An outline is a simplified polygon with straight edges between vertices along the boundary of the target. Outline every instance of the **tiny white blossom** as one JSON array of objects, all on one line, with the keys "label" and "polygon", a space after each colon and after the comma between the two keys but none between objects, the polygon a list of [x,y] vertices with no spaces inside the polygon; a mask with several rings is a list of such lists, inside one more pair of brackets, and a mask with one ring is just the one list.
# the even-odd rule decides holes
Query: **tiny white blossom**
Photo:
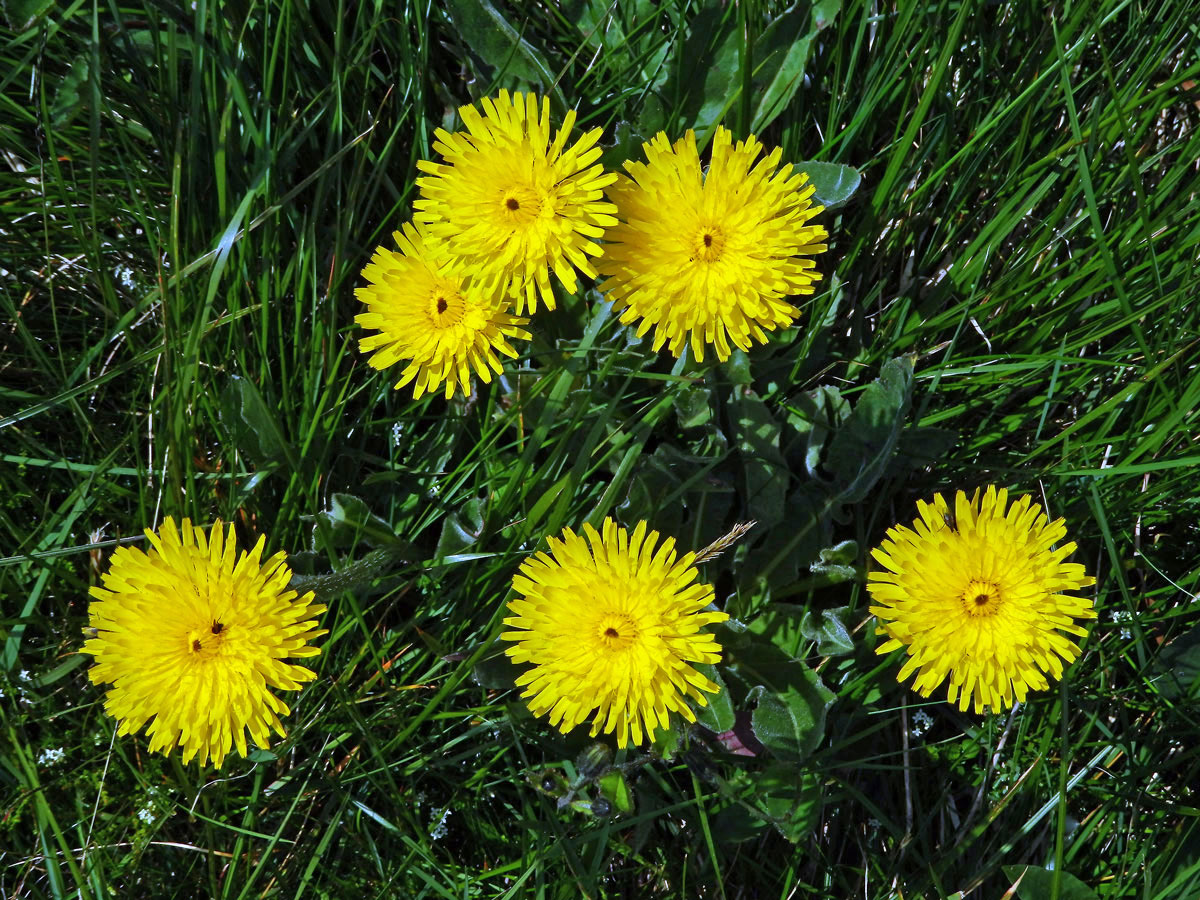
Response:
[{"label": "tiny white blossom", "polygon": [[124,265],[119,265],[114,272],[114,275],[124,288],[130,289],[134,287],[135,282],[133,269]]},{"label": "tiny white blossom", "polygon": [[138,811],[137,815],[140,820],[148,824],[153,822],[155,818],[154,808],[152,804],[150,804]]},{"label": "tiny white blossom", "polygon": [[18,673],[18,680],[25,682],[31,681],[31,673],[26,669],[21,669]]},{"label": "tiny white blossom", "polygon": [[61,761],[65,755],[64,749],[59,748],[49,748],[44,750],[40,753],[37,761],[40,766],[49,766],[54,765]]},{"label": "tiny white blossom", "polygon": [[442,811],[436,824],[430,832],[431,839],[436,841],[444,837],[447,834],[446,821],[452,810],[448,807]]},{"label": "tiny white blossom", "polygon": [[398,446],[400,442],[403,432],[402,422],[398,421],[393,424],[391,431],[393,445]]},{"label": "tiny white blossom", "polygon": [[923,709],[917,711],[912,718],[912,733],[914,737],[920,737],[933,725],[933,718]]}]

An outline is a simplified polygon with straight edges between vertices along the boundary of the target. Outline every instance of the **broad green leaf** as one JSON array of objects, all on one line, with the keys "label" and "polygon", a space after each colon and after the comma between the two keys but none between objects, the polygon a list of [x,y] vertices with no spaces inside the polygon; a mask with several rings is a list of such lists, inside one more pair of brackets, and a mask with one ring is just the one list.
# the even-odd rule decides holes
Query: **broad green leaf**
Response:
[{"label": "broad green leaf", "polygon": [[786,764],[776,764],[757,774],[757,789],[754,796],[755,803],[769,821],[785,838],[794,843],[807,838],[816,825],[822,804],[821,780],[816,774],[804,771],[797,771],[794,766]]},{"label": "broad green leaf", "polygon": [[1161,649],[1154,661],[1153,668],[1156,673],[1155,684],[1162,695],[1172,701],[1187,699],[1193,700],[1200,696],[1200,626],[1178,637]]},{"label": "broad green leaf", "polygon": [[824,479],[819,467],[828,442],[835,430],[850,414],[851,406],[836,387],[829,386],[819,386],[792,399],[787,410],[787,422],[791,429],[791,434],[785,448],[785,456],[799,465],[802,458],[804,468],[809,477],[819,481]]},{"label": "broad green leaf", "polygon": [[[1049,900],[1053,895],[1053,883],[1057,873],[1049,869],[1031,866],[1010,865],[1003,867],[1004,874],[1017,886],[1016,896],[1024,900]],[[1059,872],[1060,883],[1059,900],[1098,900],[1098,896],[1092,889],[1068,872]]]},{"label": "broad green leaf", "polygon": [[226,425],[238,449],[257,465],[280,464],[286,462],[288,448],[279,422],[266,403],[257,387],[248,379],[233,374],[222,392],[220,410],[221,419]]},{"label": "broad green leaf", "polygon": [[799,656],[803,644],[807,639],[801,627],[806,611],[803,606],[779,601],[773,601],[764,607],[750,622],[748,627],[751,632],[764,638],[789,657]]},{"label": "broad green leaf", "polygon": [[450,515],[444,521],[437,547],[436,558],[441,559],[454,555],[475,544],[485,529],[486,498],[471,498],[458,511]]},{"label": "broad green leaf", "polygon": [[815,188],[815,200],[827,209],[834,209],[846,203],[858,189],[861,183],[861,175],[857,169],[841,164],[813,161],[794,163],[794,169],[805,173]]},{"label": "broad green leaf", "polygon": [[677,716],[672,716],[669,721],[669,727],[665,729],[656,729],[652,745],[654,753],[667,760],[674,759],[680,749],[682,741],[682,735],[680,725],[681,719]]},{"label": "broad green leaf", "polygon": [[757,39],[754,46],[754,96],[759,98],[752,118],[751,131],[758,134],[789,106],[803,82],[806,66],[816,34],[834,20],[841,5],[840,0],[824,0],[814,6],[807,4],[796,4],[775,17]]},{"label": "broad green leaf", "polygon": [[725,732],[733,728],[735,717],[732,701],[727,686],[715,665],[697,662],[693,667],[714,682],[721,689],[715,694],[705,693],[706,706],[695,706],[697,723],[707,729],[718,734]]},{"label": "broad green leaf", "polygon": [[472,677],[479,686],[489,690],[516,690],[515,679],[520,670],[504,652],[502,646],[497,645],[496,652],[482,659],[472,670]]},{"label": "broad green leaf", "polygon": [[706,424],[712,419],[712,392],[699,385],[688,385],[677,390],[674,395],[676,415],[680,429],[696,428]]},{"label": "broad green leaf", "polygon": [[780,426],[759,396],[748,389],[735,389],[730,404],[730,410],[737,424],[737,448],[740,454],[749,517],[757,522],[760,529],[769,529],[783,520],[789,477],[787,467],[779,448]]},{"label": "broad green leaf", "polygon": [[811,564],[810,571],[825,578],[827,584],[837,584],[852,580],[858,576],[856,566],[859,550],[857,542],[848,539],[831,548],[821,549],[818,560]]},{"label": "broad green leaf", "polygon": [[19,33],[33,28],[44,15],[55,5],[53,0],[1,0],[0,8],[3,12],[5,21],[14,32]]},{"label": "broad green leaf", "polygon": [[853,652],[854,644],[849,628],[843,620],[850,612],[848,605],[834,609],[824,610],[818,614],[807,610],[801,621],[801,631],[807,639],[817,642],[817,653],[823,656],[847,655]]},{"label": "broad green leaf", "polygon": [[766,683],[756,684],[747,694],[747,701],[756,704],[751,716],[751,725],[756,738],[781,761],[798,762],[810,755],[823,739],[826,713],[836,697],[823,684],[815,672],[799,661],[791,659],[768,645],[761,645],[742,657],[754,654],[756,658],[746,663],[744,677],[761,676]]},{"label": "broad green leaf", "polygon": [[545,92],[553,89],[559,99],[563,100],[552,72],[539,52],[521,36],[520,32],[487,0],[447,0],[446,8],[465,45],[493,70],[496,78],[507,75],[532,83],[540,84]]},{"label": "broad green leaf", "polygon": [[628,815],[634,811],[633,797],[624,774],[617,769],[599,777],[598,785],[602,795],[610,802],[615,810],[622,814]]},{"label": "broad green leaf", "polygon": [[698,147],[702,148],[707,144],[726,110],[733,104],[740,93],[743,37],[738,26],[738,16],[735,4],[724,6],[715,0],[708,0],[703,8],[692,17],[688,24],[688,36],[676,51],[675,76],[667,86],[667,94],[677,96],[678,118],[675,139],[689,129],[695,129]]},{"label": "broad green leaf", "polygon": [[88,81],[90,68],[90,52],[85,52],[76,56],[72,61],[69,69],[63,77],[59,80],[51,107],[51,121],[55,128],[63,128],[68,124],[82,105],[84,88]]},{"label": "broad green leaf", "polygon": [[391,525],[380,517],[372,513],[367,503],[357,496],[347,493],[336,493],[331,496],[329,508],[317,514],[322,523],[331,529],[334,546],[341,547],[351,546],[362,539],[374,546],[391,546],[397,542]]},{"label": "broad green leaf", "polygon": [[838,430],[830,443],[826,464],[835,473],[835,486],[840,502],[849,503],[860,502],[876,483],[893,456],[910,402],[912,386],[912,364],[909,358],[892,359],[883,365],[879,378],[868,385],[859,395],[850,415]]}]

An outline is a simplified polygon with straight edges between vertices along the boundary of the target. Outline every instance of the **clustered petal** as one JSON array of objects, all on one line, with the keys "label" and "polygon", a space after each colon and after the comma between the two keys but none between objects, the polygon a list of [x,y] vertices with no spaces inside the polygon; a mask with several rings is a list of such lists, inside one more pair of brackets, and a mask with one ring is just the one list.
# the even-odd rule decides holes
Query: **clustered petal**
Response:
[{"label": "clustered petal", "polygon": [[185,517],[180,528],[168,517],[157,534],[147,529],[150,551],[125,546],[116,550],[100,587],[91,588],[90,626],[83,650],[96,658],[88,677],[96,684],[111,683],[104,702],[107,712],[120,721],[118,734],[136,733],[148,720],[149,751],[166,753],[181,745],[185,765],[193,758],[219,766],[234,744],[242,756],[247,755],[247,732],[259,747],[268,747],[269,733],[285,734],[280,719],[291,711],[269,688],[294,691],[316,677],[311,670],[284,660],[317,656],[320,650],[309,643],[327,632],[317,627],[316,617],[326,609],[309,593],[302,596],[287,588],[292,576],[282,552],[261,563],[265,537],[249,552],[238,556],[232,524],[225,535],[219,520],[208,537]]},{"label": "clustered petal", "polygon": [[909,656],[897,677],[901,682],[916,673],[912,688],[925,697],[948,679],[948,699],[965,711],[972,702],[976,713],[988,708],[997,712],[1025,699],[1029,690],[1044,690],[1079,653],[1079,646],[1066,635],[1084,636],[1086,632],[1076,621],[1097,616],[1091,600],[1068,593],[1096,583],[1081,564],[1065,562],[1077,547],[1073,541],[1056,546],[1067,534],[1063,518],[1051,521],[1028,494],[1009,506],[1007,490],[989,486],[983,494],[957,492],[953,511],[939,493],[929,503],[918,501],[919,517],[910,528],[897,524],[871,555],[884,569],[869,573],[870,610],[881,621],[877,632],[890,638],[877,649],[878,654],[905,647]]},{"label": "clustered petal", "polygon": [[810,255],[825,251],[826,229],[808,222],[824,208],[810,204],[815,188],[806,184],[807,176],[789,166],[780,167],[782,152],[778,147],[760,159],[764,146],[752,136],[735,144],[728,129],[718,127],[707,174],[703,171],[693,131],[672,145],[662,132],[645,145],[646,162],[626,162],[629,177],[622,176],[609,193],[617,204],[620,223],[608,232],[605,254],[597,265],[606,279],[603,286],[626,324],[639,319],[638,336],[654,328],[654,350],[665,344],[678,357],[689,341],[697,361],[703,360],[706,345],[712,345],[721,362],[731,355],[731,346],[748,351],[752,340],[765,343],[766,332],[789,325],[800,313],[787,297],[812,293],[819,276]]},{"label": "clustered petal", "polygon": [[530,339],[530,334],[521,327],[529,320],[512,316],[504,305],[492,302],[470,277],[454,274],[449,257],[429,242],[423,225],[404,223],[402,232],[393,233],[399,252],[379,246],[362,274],[370,284],[355,291],[369,311],[355,317],[359,326],[379,332],[359,339],[363,352],[374,351],[368,362],[375,369],[385,369],[403,360],[408,362],[395,388],[414,382],[415,398],[444,384],[447,400],[458,390],[469,395],[472,372],[486,384],[503,370],[497,353],[514,359],[518,355],[508,339]]},{"label": "clustered petal", "polygon": [[436,130],[433,146],[441,160],[419,160],[414,222],[395,234],[401,254],[380,247],[362,274],[371,284],[356,291],[370,311],[356,318],[362,327],[379,331],[360,342],[374,368],[407,362],[397,388],[413,382],[415,398],[444,384],[446,397],[469,393],[472,372],[486,382],[502,371],[498,355],[517,357],[507,338],[532,339],[515,316],[555,307],[555,281],[570,295],[579,291],[579,273],[598,280],[627,325],[639,320],[638,337],[654,329],[654,350],[666,345],[678,357],[689,343],[698,362],[710,344],[720,360],[767,338],[765,333],[791,324],[800,313],[787,298],[812,293],[819,275],[810,256],[825,250],[826,229],[809,221],[820,212],[805,174],[781,165],[782,150],[767,150],[753,135],[734,144],[729,130],[718,127],[707,172],[702,165],[693,131],[672,146],[664,132],[643,145],[646,162],[625,162],[630,178],[606,172],[600,162],[600,127],[571,140],[577,114],[570,110],[557,130],[552,124],[549,98],[501,90],[498,96],[459,109],[464,131]]},{"label": "clustered petal", "polygon": [[659,542],[659,534],[640,522],[631,534],[607,518],[599,531],[585,524],[583,537],[566,528],[561,539],[548,538],[550,553],[540,552],[523,563],[512,584],[519,597],[507,604],[513,615],[503,621],[511,629],[500,636],[515,644],[505,650],[514,662],[531,665],[517,680],[534,715],[545,715],[565,734],[594,713],[590,735],[615,733],[618,747],[653,739],[657,729],[667,729],[670,712],[695,722],[688,698],[706,706],[704,692],[716,693],[720,688],[689,663],[714,663],[720,660],[720,645],[700,628],[729,618],[725,613],[708,608],[714,599],[713,588],[698,581],[694,552],[678,557],[672,537]]},{"label": "clustered petal", "polygon": [[593,278],[597,277],[589,259],[602,253],[599,243],[606,227],[615,224],[615,207],[604,198],[604,189],[616,179],[598,163],[601,151],[597,144],[603,129],[594,128],[568,147],[576,113],[570,110],[556,134],[551,126],[549,97],[539,102],[535,95],[501,91],[498,99],[484,99],[482,116],[472,105],[459,109],[467,133],[437,130],[434,147],[446,162],[418,161],[418,168],[427,175],[418,179],[421,196],[414,204],[415,218],[446,244],[459,269],[479,282],[484,291],[510,296],[520,310],[536,311],[539,299],[549,310],[556,307],[549,275],[552,271],[569,294],[577,291],[576,269]]}]

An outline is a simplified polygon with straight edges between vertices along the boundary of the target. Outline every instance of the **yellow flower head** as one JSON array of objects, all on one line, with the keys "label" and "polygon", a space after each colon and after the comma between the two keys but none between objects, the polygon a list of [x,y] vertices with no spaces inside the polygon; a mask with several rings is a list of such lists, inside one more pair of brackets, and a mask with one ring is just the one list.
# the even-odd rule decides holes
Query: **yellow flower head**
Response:
[{"label": "yellow flower head", "polygon": [[1087,633],[1074,620],[1096,617],[1091,600],[1065,594],[1096,583],[1080,564],[1063,562],[1077,548],[1073,541],[1053,548],[1067,533],[1061,518],[1051,522],[1028,494],[1007,508],[1007,490],[989,486],[981,498],[978,489],[970,500],[963,491],[957,492],[953,514],[940,493],[929,503],[918,501],[920,515],[911,528],[900,525],[888,529],[887,538],[871,554],[886,570],[869,573],[868,589],[874,604],[869,610],[881,620],[877,632],[891,638],[875,651],[882,654],[906,646],[908,658],[897,677],[900,682],[916,671],[913,689],[925,697],[949,677],[948,699],[965,711],[973,697],[974,712],[999,711],[1025,699],[1028,691],[1048,689],[1047,675],[1059,680],[1064,664],[1077,658],[1079,645],[1058,632],[1081,636]]},{"label": "yellow flower head", "polygon": [[399,253],[380,246],[361,274],[370,284],[354,292],[369,310],[354,319],[361,327],[380,331],[359,339],[362,352],[377,351],[367,360],[373,368],[384,369],[404,359],[409,362],[394,388],[413,382],[416,399],[444,383],[446,400],[458,390],[468,396],[472,371],[486,383],[503,370],[497,352],[514,359],[518,352],[507,342],[509,338],[529,340],[531,335],[521,327],[528,321],[509,314],[509,304],[491,299],[471,278],[452,273],[450,261],[438,243],[429,239],[423,226],[405,223],[403,231],[392,234],[400,249]]},{"label": "yellow flower head", "polygon": [[268,689],[296,690],[316,676],[309,669],[283,661],[320,654],[308,642],[328,632],[318,629],[315,617],[325,610],[310,592],[301,597],[287,587],[292,575],[281,552],[260,565],[265,539],[261,538],[251,552],[237,557],[233,525],[223,538],[220,520],[213,526],[209,539],[185,517],[181,533],[169,517],[159,532],[145,531],[152,546],[148,553],[127,546],[116,550],[100,587],[91,588],[89,639],[82,649],[97,661],[88,674],[93,684],[111,683],[105,699],[105,710],[120,722],[118,734],[135,733],[149,719],[150,751],[168,753],[179,744],[185,765],[195,756],[202,765],[210,758],[218,768],[235,742],[240,755],[247,755],[246,730],[260,748],[268,747],[269,731],[285,734],[279,718],[291,710]]},{"label": "yellow flower head", "polygon": [[498,98],[482,100],[483,115],[470,105],[458,110],[468,131],[451,133],[438,128],[434,147],[446,162],[418,161],[418,168],[427,175],[417,180],[421,196],[414,204],[416,221],[427,224],[430,232],[446,243],[459,271],[474,278],[484,290],[515,297],[518,311],[536,312],[539,297],[548,309],[556,308],[549,275],[552,270],[569,294],[577,291],[576,269],[594,279],[596,274],[587,256],[599,256],[602,250],[595,240],[603,236],[605,227],[615,224],[613,205],[604,199],[603,189],[616,178],[598,165],[600,128],[592,129],[571,146],[566,146],[577,115],[571,110],[556,135],[552,132],[548,97],[539,104],[536,95],[501,91]]},{"label": "yellow flower head", "polygon": [[747,351],[753,339],[764,344],[766,331],[789,325],[800,313],[785,297],[814,293],[813,283],[821,277],[808,255],[826,251],[824,227],[806,223],[824,208],[810,205],[815,188],[789,165],[779,169],[782,152],[778,147],[759,161],[764,146],[752,136],[734,145],[729,130],[718,127],[707,175],[702,168],[693,131],[672,146],[663,132],[644,145],[647,162],[626,162],[630,178],[622,175],[608,193],[617,205],[620,224],[607,232],[605,254],[597,266],[606,279],[603,285],[626,325],[640,318],[639,337],[654,328],[654,350],[665,344],[677,358],[689,340],[696,360],[703,361],[706,343],[713,345],[720,361],[728,359],[732,345]]},{"label": "yellow flower head", "polygon": [[657,728],[667,729],[669,711],[695,722],[687,697],[706,706],[703,691],[716,694],[718,686],[688,664],[719,662],[721,647],[701,627],[729,618],[724,612],[702,611],[714,600],[713,588],[697,582],[694,552],[677,559],[674,539],[666,538],[655,552],[660,535],[641,521],[631,534],[606,518],[601,533],[585,524],[586,540],[566,528],[561,540],[549,537],[550,554],[539,552],[523,563],[512,584],[519,597],[507,605],[514,614],[503,621],[514,630],[501,633],[504,640],[517,642],[505,651],[515,662],[533,665],[517,679],[533,713],[547,716],[565,734],[595,711],[590,735],[615,733],[619,748],[653,739]]}]

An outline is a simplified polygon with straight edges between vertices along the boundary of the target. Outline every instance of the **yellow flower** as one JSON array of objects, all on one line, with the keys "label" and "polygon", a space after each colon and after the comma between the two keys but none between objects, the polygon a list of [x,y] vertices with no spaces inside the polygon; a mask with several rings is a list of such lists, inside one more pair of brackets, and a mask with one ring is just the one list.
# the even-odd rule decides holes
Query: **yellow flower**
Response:
[{"label": "yellow flower", "polygon": [[668,538],[654,551],[660,536],[641,521],[631,534],[606,518],[600,534],[590,525],[583,526],[587,540],[566,529],[561,540],[549,537],[550,554],[539,552],[522,564],[512,583],[520,597],[507,604],[514,615],[503,621],[514,630],[501,633],[504,640],[517,642],[505,651],[515,662],[533,665],[516,679],[534,715],[545,715],[565,734],[595,711],[590,735],[614,733],[619,747],[653,739],[657,728],[667,729],[670,711],[694,723],[695,715],[685,699],[690,697],[703,706],[708,703],[702,692],[716,693],[720,688],[688,663],[720,661],[720,647],[701,627],[729,618],[724,612],[705,610],[715,598],[711,587],[697,582],[694,552],[677,559],[674,539]]},{"label": "yellow flower", "polygon": [[824,208],[809,203],[815,189],[805,185],[807,176],[787,166],[778,171],[782,152],[778,147],[756,163],[763,146],[754,136],[733,145],[730,131],[720,126],[714,139],[710,166],[704,175],[692,130],[672,147],[663,132],[644,145],[647,162],[626,162],[629,177],[621,176],[608,194],[616,202],[620,224],[608,231],[604,257],[597,263],[607,292],[626,325],[640,318],[638,337],[655,328],[654,351],[665,343],[677,358],[689,340],[696,360],[703,361],[706,343],[713,345],[720,361],[728,359],[732,345],[748,351],[752,339],[765,344],[765,332],[789,325],[800,313],[785,297],[814,293],[813,283],[821,277],[808,255],[825,251],[826,229],[806,223]]},{"label": "yellow flower", "polygon": [[509,304],[492,299],[467,277],[451,273],[450,261],[437,243],[429,239],[423,226],[405,223],[403,231],[392,234],[401,252],[379,247],[361,274],[370,284],[354,291],[369,310],[354,319],[361,327],[380,331],[359,339],[362,352],[377,351],[367,359],[372,368],[384,369],[402,360],[409,361],[394,388],[413,382],[415,399],[445,383],[445,398],[450,399],[457,390],[468,396],[472,371],[486,383],[503,370],[497,352],[514,359],[518,352],[507,342],[509,338],[529,340],[531,335],[521,327],[528,321],[509,314]]},{"label": "yellow flower", "polygon": [[459,271],[474,278],[485,292],[505,294],[515,298],[518,312],[536,312],[539,297],[548,309],[556,308],[549,274],[552,270],[569,294],[577,291],[576,269],[594,279],[596,274],[587,256],[599,256],[602,250],[595,240],[603,236],[605,227],[615,224],[613,205],[604,199],[603,189],[616,178],[598,165],[600,128],[592,129],[568,148],[567,143],[577,114],[570,110],[556,135],[551,132],[549,99],[543,97],[540,113],[536,95],[501,91],[498,98],[482,100],[483,116],[471,105],[459,109],[467,133],[437,130],[434,147],[446,162],[418,161],[418,168],[428,176],[417,178],[421,196],[414,204],[416,221],[427,224],[430,232],[446,243]]},{"label": "yellow flower", "polygon": [[942,496],[935,493],[932,504],[918,501],[920,515],[911,528],[899,525],[888,530],[886,540],[871,554],[887,571],[870,572],[868,590],[875,605],[869,608],[881,621],[877,632],[890,638],[875,651],[882,654],[906,646],[908,658],[897,677],[900,682],[916,671],[913,689],[925,697],[949,677],[948,699],[965,711],[973,697],[974,712],[999,711],[1025,699],[1028,691],[1048,689],[1047,674],[1056,680],[1062,677],[1063,664],[1078,657],[1079,645],[1058,632],[1081,636],[1087,633],[1074,620],[1096,617],[1091,600],[1066,594],[1096,583],[1080,564],[1063,562],[1077,547],[1073,542],[1053,548],[1067,533],[1061,518],[1051,522],[1028,494],[1007,508],[1007,490],[989,486],[981,498],[978,489],[970,500],[963,491],[957,492],[953,514]]},{"label": "yellow flower", "polygon": [[296,690],[316,676],[309,669],[284,662],[286,658],[314,657],[321,651],[307,642],[327,633],[314,620],[326,607],[314,603],[312,592],[300,597],[287,587],[292,575],[281,552],[260,565],[265,539],[261,538],[250,553],[237,556],[233,525],[223,539],[220,520],[214,525],[209,539],[185,517],[181,533],[169,517],[158,535],[148,529],[149,553],[127,546],[116,550],[100,587],[91,588],[89,639],[82,649],[95,657],[96,664],[88,673],[93,684],[111,683],[105,699],[105,710],[120,722],[118,734],[135,733],[149,719],[150,751],[168,753],[179,744],[185,765],[195,756],[202,765],[210,758],[218,768],[235,742],[240,755],[247,755],[246,730],[261,749],[268,746],[269,731],[285,734],[279,718],[291,710],[268,689]]}]

